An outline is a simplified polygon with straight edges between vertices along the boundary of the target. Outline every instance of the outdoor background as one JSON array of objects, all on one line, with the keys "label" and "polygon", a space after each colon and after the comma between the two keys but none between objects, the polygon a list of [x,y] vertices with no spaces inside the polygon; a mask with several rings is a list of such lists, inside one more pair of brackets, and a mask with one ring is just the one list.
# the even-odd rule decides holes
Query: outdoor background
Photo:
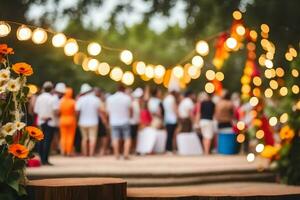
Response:
[{"label": "outdoor background", "polygon": [[[103,45],[124,49],[128,49],[132,51],[135,59],[155,64],[162,64],[167,67],[172,67],[194,48],[196,42],[200,39],[205,39],[219,32],[230,28],[232,19],[232,12],[238,8],[244,12],[244,22],[248,27],[258,30],[262,22],[267,24],[271,27],[270,40],[275,42],[277,56],[274,61],[279,66],[285,62],[284,55],[289,44],[298,47],[298,40],[300,33],[300,14],[299,10],[300,4],[299,0],[197,0],[186,1],[180,0],[83,0],[0,0],[0,20],[10,20],[27,24],[36,25],[56,31],[61,31],[68,35],[79,39],[95,41]],[[110,91],[115,88],[116,83],[109,78],[83,71],[81,66],[75,65],[72,57],[65,56],[62,49],[53,48],[50,39],[46,44],[36,45],[31,41],[19,42],[14,34],[10,34],[3,42],[7,43],[15,49],[16,55],[12,57],[12,62],[21,61],[29,63],[33,66],[35,74],[29,81],[40,86],[45,80],[50,80],[56,83],[61,81],[77,89],[84,81]],[[246,58],[246,51],[242,50],[231,55],[222,69],[225,75],[224,87],[232,91],[240,91],[240,81]],[[111,66],[119,66],[128,70],[130,66],[126,66],[121,63],[118,52],[102,51],[96,59],[108,61]],[[201,76],[198,80],[193,80],[188,87],[194,90],[203,90],[205,78]],[[211,62],[213,56],[214,44],[210,42],[211,53],[205,59],[205,69],[212,67]],[[154,84],[152,81],[144,82],[136,76],[133,87]]]}]

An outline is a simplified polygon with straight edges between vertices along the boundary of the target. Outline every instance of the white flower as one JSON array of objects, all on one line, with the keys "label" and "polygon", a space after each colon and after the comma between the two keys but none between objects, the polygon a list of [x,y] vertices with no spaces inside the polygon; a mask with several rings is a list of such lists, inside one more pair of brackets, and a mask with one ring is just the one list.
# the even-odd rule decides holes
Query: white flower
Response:
[{"label": "white flower", "polygon": [[7,85],[7,89],[12,92],[18,92],[16,91],[20,90],[20,82],[19,78],[15,79],[12,79],[8,81]]},{"label": "white flower", "polygon": [[19,130],[20,130],[24,128],[26,124],[22,122],[18,121],[17,120],[14,124],[14,125],[18,131]]},{"label": "white flower", "polygon": [[5,92],[6,92],[7,85],[2,85],[4,86],[0,86],[0,94],[4,93]]},{"label": "white flower", "polygon": [[6,144],[6,140],[4,138],[0,138],[0,146],[4,144]]},{"label": "white flower", "polygon": [[12,136],[17,130],[14,123],[10,122],[7,123],[1,127],[1,134],[5,137],[8,135]]},{"label": "white flower", "polygon": [[2,69],[1,71],[0,69],[0,81],[6,81],[10,79],[10,70],[6,69]]}]

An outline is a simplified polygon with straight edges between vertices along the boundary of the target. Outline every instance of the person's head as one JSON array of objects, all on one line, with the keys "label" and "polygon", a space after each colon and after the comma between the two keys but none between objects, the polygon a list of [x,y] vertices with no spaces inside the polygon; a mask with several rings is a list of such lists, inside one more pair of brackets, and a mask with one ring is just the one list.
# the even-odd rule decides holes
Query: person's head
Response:
[{"label": "person's head", "polygon": [[66,88],[64,96],[66,98],[72,98],[73,96],[73,89],[68,87],[69,88]]},{"label": "person's head", "polygon": [[102,90],[98,87],[94,87],[94,91],[96,96],[99,97],[103,96],[102,95]]},{"label": "person's head", "polygon": [[44,92],[49,93],[51,93],[53,89],[53,84],[51,83],[53,82],[48,81],[44,82],[43,87]]},{"label": "person's head", "polygon": [[119,84],[117,90],[117,91],[121,92],[125,92],[126,89],[124,85],[123,84]]},{"label": "person's head", "polygon": [[229,100],[230,102],[231,98],[231,94],[227,91],[225,91],[223,95],[223,99],[225,100]]},{"label": "person's head", "polygon": [[60,82],[61,83],[57,83],[55,86],[54,90],[57,95],[61,97],[63,96],[66,91],[66,85],[64,83]]},{"label": "person's head", "polygon": [[136,88],[132,93],[132,97],[138,99],[142,97],[144,92],[143,93],[143,89],[141,88]]},{"label": "person's head", "polygon": [[85,83],[81,85],[80,91],[80,95],[88,94],[89,93],[93,91],[93,88],[87,83]]}]

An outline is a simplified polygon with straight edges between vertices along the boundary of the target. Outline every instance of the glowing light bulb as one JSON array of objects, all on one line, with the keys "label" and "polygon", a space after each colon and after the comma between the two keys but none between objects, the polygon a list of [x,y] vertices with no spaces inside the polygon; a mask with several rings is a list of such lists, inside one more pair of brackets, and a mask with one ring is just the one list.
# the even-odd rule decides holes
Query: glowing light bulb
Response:
[{"label": "glowing light bulb", "polygon": [[245,140],[245,135],[243,134],[238,134],[237,139],[238,144],[239,143],[243,143]]},{"label": "glowing light bulb", "polygon": [[29,40],[31,38],[32,34],[32,33],[31,29],[24,25],[20,26],[17,30],[17,39],[21,41]]},{"label": "glowing light bulb", "polygon": [[242,19],[242,13],[239,11],[234,11],[232,14],[232,15],[235,20],[239,20]]},{"label": "glowing light bulb", "polygon": [[226,45],[230,50],[234,50],[237,46],[237,44],[238,44],[236,39],[232,37],[229,37],[226,41]]},{"label": "glowing light bulb", "polygon": [[223,81],[224,79],[224,74],[222,72],[218,72],[215,74],[215,78],[219,81]]},{"label": "glowing light bulb", "polygon": [[123,72],[121,68],[119,67],[115,67],[111,70],[110,75],[111,79],[115,81],[119,81],[121,80],[123,76]]},{"label": "glowing light bulb", "polygon": [[209,82],[205,84],[205,91],[208,93],[213,93],[215,90],[215,85],[214,87],[213,83]]},{"label": "glowing light bulb", "polygon": [[154,74],[156,78],[160,78],[163,77],[166,71],[164,67],[165,66],[160,65],[156,65],[158,66],[155,66],[154,70]]},{"label": "glowing light bulb", "polygon": [[203,67],[204,63],[204,61],[202,57],[200,56],[194,56],[192,59],[192,64],[195,66],[200,68]]},{"label": "glowing light bulb", "polygon": [[269,119],[269,123],[271,126],[275,126],[278,122],[277,118],[276,117],[272,117]]},{"label": "glowing light bulb", "polygon": [[98,67],[98,73],[103,76],[107,75],[110,71],[110,67],[108,63],[104,62],[103,62],[99,64]]},{"label": "glowing light bulb", "polygon": [[273,68],[273,62],[271,60],[267,59],[265,61],[265,66],[270,69],[271,68]]},{"label": "glowing light bulb", "polygon": [[269,29],[270,30],[268,25],[266,24],[262,24],[261,27],[262,32],[267,33],[269,33]]},{"label": "glowing light bulb", "polygon": [[237,125],[237,129],[241,131],[245,129],[245,123],[242,121],[238,121]]},{"label": "glowing light bulb", "polygon": [[58,33],[54,35],[52,39],[52,43],[54,47],[63,47],[66,43],[67,39],[65,35],[62,33]]},{"label": "glowing light bulb", "polygon": [[245,27],[241,25],[238,25],[236,28],[236,30],[237,34],[241,36],[245,35],[246,31]]},{"label": "glowing light bulb", "polygon": [[214,80],[216,76],[215,72],[212,70],[207,70],[205,76],[206,74],[206,78],[209,80]]},{"label": "glowing light bulb", "polygon": [[128,65],[132,63],[133,58],[133,54],[128,50],[125,50],[121,52],[120,57],[121,61],[126,64]]},{"label": "glowing light bulb", "polygon": [[134,82],[134,75],[131,73],[133,72],[127,71],[123,74],[122,79],[122,83],[126,84],[124,85],[128,85],[128,86],[133,84]]},{"label": "glowing light bulb", "polygon": [[247,156],[247,161],[250,162],[254,162],[255,158],[255,155],[253,153],[249,153]]},{"label": "glowing light bulb", "polygon": [[93,56],[95,56],[99,55],[101,51],[101,47],[100,44],[96,43],[97,42],[93,42],[89,44],[87,48],[88,53]]},{"label": "glowing light bulb", "polygon": [[261,144],[257,144],[255,149],[256,149],[257,154],[258,153],[261,153],[264,149],[264,145],[260,143]]},{"label": "glowing light bulb", "polygon": [[253,84],[256,86],[260,86],[262,83],[262,81],[260,77],[256,76],[253,78]]},{"label": "glowing light bulb", "polygon": [[89,59],[88,63],[87,64],[89,70],[92,71],[96,71],[98,69],[99,61],[96,59]]},{"label": "glowing light bulb", "polygon": [[1,21],[0,22],[0,37],[4,37],[8,35],[10,33],[11,29],[10,25],[8,23]]},{"label": "glowing light bulb", "polygon": [[148,79],[152,79],[153,78],[155,74],[154,75],[154,70],[152,66],[151,65],[147,65],[149,66],[146,66],[145,71],[145,75]]},{"label": "glowing light bulb", "polygon": [[181,78],[182,78],[184,74],[184,70],[183,70],[182,66],[175,66],[172,71],[175,77],[180,79]]},{"label": "glowing light bulb", "polygon": [[288,114],[287,113],[283,113],[280,117],[279,121],[282,123],[286,123],[288,120]]},{"label": "glowing light bulb", "polygon": [[32,37],[33,42],[37,44],[42,44],[46,42],[47,40],[47,34],[45,30],[40,28],[36,28],[33,32]]},{"label": "glowing light bulb", "polygon": [[287,87],[281,87],[279,91],[280,95],[282,96],[286,96],[288,94],[288,90]]},{"label": "glowing light bulb", "polygon": [[207,42],[202,40],[201,39],[198,43],[197,41],[196,48],[196,52],[200,54],[201,56],[205,56],[208,55],[209,51],[209,46]]},{"label": "glowing light bulb", "polygon": [[137,74],[141,75],[145,74],[146,64],[144,62],[140,61],[138,62],[137,62],[136,66],[136,70]]},{"label": "glowing light bulb", "polygon": [[265,97],[267,98],[271,98],[273,96],[273,92],[272,89],[268,88],[267,88],[264,93]]},{"label": "glowing light bulb", "polygon": [[78,52],[79,48],[76,40],[72,38],[71,38],[69,39],[68,39],[64,47],[64,51],[67,56],[72,56],[76,54]]}]

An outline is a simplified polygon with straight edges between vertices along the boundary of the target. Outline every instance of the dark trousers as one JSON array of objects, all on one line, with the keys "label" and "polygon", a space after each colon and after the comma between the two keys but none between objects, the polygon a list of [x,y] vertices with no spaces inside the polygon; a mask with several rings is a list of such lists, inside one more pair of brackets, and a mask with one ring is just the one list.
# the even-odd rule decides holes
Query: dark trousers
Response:
[{"label": "dark trousers", "polygon": [[166,150],[168,151],[172,151],[173,149],[173,139],[174,135],[177,125],[178,124],[166,124],[167,135],[167,139]]},{"label": "dark trousers", "polygon": [[55,133],[55,127],[52,127],[50,126],[46,123],[45,123],[41,125],[41,128],[44,134],[44,140],[38,143],[38,148],[39,154],[41,158],[42,163],[44,164],[48,162],[48,159],[50,151],[52,141],[54,133]]}]

